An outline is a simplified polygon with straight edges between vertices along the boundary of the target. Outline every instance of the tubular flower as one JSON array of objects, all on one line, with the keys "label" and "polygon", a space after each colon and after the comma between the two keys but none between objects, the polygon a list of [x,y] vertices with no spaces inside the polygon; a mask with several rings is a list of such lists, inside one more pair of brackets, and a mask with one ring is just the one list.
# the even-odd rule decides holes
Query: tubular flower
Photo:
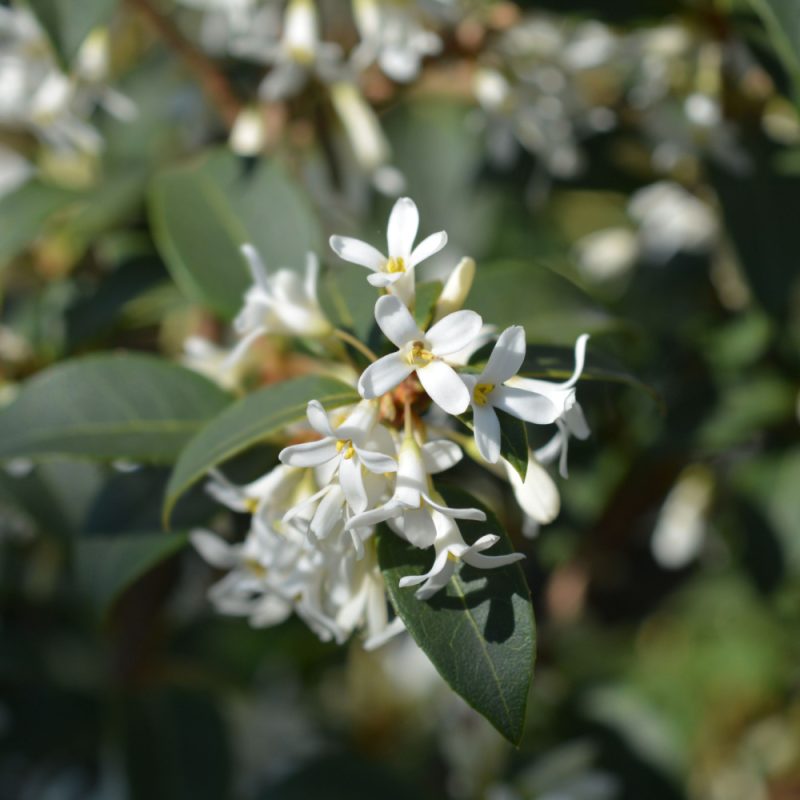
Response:
[{"label": "tubular flower", "polygon": [[358,383],[359,393],[366,398],[376,398],[389,391],[414,372],[423,387],[434,402],[448,414],[460,414],[469,406],[470,398],[468,389],[453,368],[443,359],[449,354],[457,352],[470,344],[479,333],[482,325],[481,317],[473,311],[463,310],[448,315],[434,325],[425,333],[420,330],[406,306],[396,296],[390,295],[378,299],[375,308],[376,321],[385,335],[399,349],[375,361],[362,374]]},{"label": "tubular flower", "polygon": [[576,385],[583,371],[585,360],[586,346],[589,338],[589,334],[583,334],[577,339],[575,347],[575,366],[572,376],[564,383],[553,383],[539,379],[515,378],[510,381],[512,386],[540,394],[549,399],[557,411],[555,422],[559,430],[550,441],[534,454],[541,463],[550,463],[558,459],[560,475],[567,478],[567,457],[568,441],[570,434],[579,439],[586,439],[591,433],[581,407],[576,398]]},{"label": "tubular flower", "polygon": [[459,509],[450,508],[433,498],[434,493],[428,476],[447,469],[459,461],[462,455],[455,443],[443,441],[428,442],[421,448],[415,440],[413,434],[407,433],[401,446],[395,492],[388,502],[372,510],[356,515],[347,523],[347,527],[363,527],[390,520],[394,529],[412,544],[421,548],[429,547],[433,543],[436,533],[432,515],[437,512],[449,517],[485,521],[485,514],[481,510],[471,508]]},{"label": "tubular flower", "polygon": [[346,261],[368,268],[373,273],[367,277],[371,285],[386,289],[398,295],[407,305],[414,297],[414,269],[420,263],[441,250],[447,244],[447,234],[443,231],[432,234],[414,247],[419,225],[419,214],[416,204],[409,197],[402,197],[396,201],[390,215],[387,230],[388,255],[384,255],[374,247],[360,240],[335,235],[330,238],[330,246],[339,257]]},{"label": "tubular flower", "polygon": [[435,554],[433,566],[428,572],[418,576],[407,576],[400,579],[399,586],[403,588],[422,584],[415,594],[420,600],[427,600],[447,585],[460,561],[480,569],[492,569],[505,566],[525,558],[524,554],[516,553],[494,556],[483,555],[483,551],[488,550],[498,542],[500,537],[493,534],[483,535],[470,546],[465,543],[453,516],[435,511],[432,516],[435,529],[435,539],[433,543]]},{"label": "tubular flower", "polygon": [[308,253],[305,274],[302,278],[295,270],[283,268],[270,275],[255,248],[249,243],[241,246],[241,251],[249,266],[254,283],[246,293],[244,305],[234,321],[234,330],[242,337],[229,357],[229,363],[235,363],[242,358],[255,340],[266,334],[320,337],[327,335],[332,331],[332,327],[320,307],[317,294],[319,264],[315,255]]},{"label": "tubular flower", "polygon": [[482,457],[491,463],[496,463],[500,457],[501,439],[500,425],[495,408],[533,424],[548,424],[554,422],[559,411],[547,397],[527,389],[508,386],[503,384],[514,377],[521,366],[525,355],[525,343],[524,330],[518,325],[505,330],[498,339],[483,372],[479,375],[462,375],[462,379],[470,392],[475,440]]}]

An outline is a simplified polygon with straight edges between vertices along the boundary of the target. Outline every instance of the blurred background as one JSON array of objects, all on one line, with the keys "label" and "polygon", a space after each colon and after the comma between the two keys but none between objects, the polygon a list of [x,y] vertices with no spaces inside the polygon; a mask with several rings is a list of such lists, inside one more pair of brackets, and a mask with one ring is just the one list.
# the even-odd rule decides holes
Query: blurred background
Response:
[{"label": "blurred background", "polygon": [[[509,800],[787,800],[800,797],[800,120],[800,10],[794,0],[608,0],[542,3],[453,0],[323,2],[250,0],[3,0],[0,8],[0,403],[9,403],[29,377],[62,360],[107,350],[159,353],[236,388],[219,364],[248,276],[237,243],[253,240],[269,265],[302,268],[305,251],[314,250],[327,268],[321,298],[359,330],[372,319],[359,268],[346,269],[326,247],[330,232],[354,234],[381,247],[386,215],[399,193],[415,198],[425,234],[445,228],[451,242],[425,272],[441,277],[465,254],[478,260],[478,277],[468,304],[499,327],[521,323],[542,354],[588,331],[597,368],[578,390],[593,436],[573,444],[558,519],[539,529],[524,521],[491,478],[473,489],[499,510],[524,560],[538,623],[538,655],[523,743],[515,750],[449,690],[411,640],[403,637],[374,652],[322,643],[297,619],[264,631],[214,613],[205,594],[215,574],[186,543],[185,531],[202,524],[242,532],[242,521],[196,491],[166,534],[159,511],[169,466],[7,458],[0,473],[0,797],[16,800],[182,800],[397,797]],[[309,369],[305,355],[272,338],[257,351],[258,383],[277,381]],[[265,447],[235,465],[244,480],[274,464],[275,451]]]}]

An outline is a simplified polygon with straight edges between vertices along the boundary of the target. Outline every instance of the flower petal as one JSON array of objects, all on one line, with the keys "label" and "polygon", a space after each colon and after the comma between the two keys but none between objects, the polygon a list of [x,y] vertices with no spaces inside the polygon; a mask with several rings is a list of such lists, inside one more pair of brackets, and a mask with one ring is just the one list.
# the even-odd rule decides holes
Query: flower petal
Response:
[{"label": "flower petal", "polygon": [[375,272],[367,275],[367,281],[373,286],[377,288],[386,288],[395,285],[406,273],[395,273]]},{"label": "flower petal", "polygon": [[590,337],[589,334],[583,334],[576,340],[575,351],[575,367],[572,376],[565,382],[561,384],[562,388],[568,388],[574,386],[581,376],[585,362],[586,347]]},{"label": "flower petal", "polygon": [[496,413],[491,405],[483,405],[473,404],[473,418],[475,442],[482,457],[490,463],[495,463],[499,460],[501,445],[501,433],[500,424]]},{"label": "flower petal", "polygon": [[198,529],[191,532],[189,537],[192,544],[205,561],[217,568],[230,569],[238,563],[237,548],[228,543],[220,537],[207,531]]},{"label": "flower petal", "polygon": [[381,474],[389,472],[396,472],[398,468],[397,461],[392,457],[378,451],[368,450],[356,447],[356,453],[363,466],[368,470],[376,474]]},{"label": "flower petal", "polygon": [[256,248],[251,243],[246,243],[240,246],[240,250],[246,261],[255,285],[260,287],[268,292],[269,288],[268,273],[265,265]]},{"label": "flower petal", "polygon": [[349,519],[345,525],[346,530],[368,527],[403,514],[407,507],[402,504],[394,501],[390,501],[384,505],[358,514]]},{"label": "flower petal", "polygon": [[363,241],[353,238],[334,235],[330,237],[329,243],[334,252],[345,261],[366,267],[371,270],[378,271],[383,269],[386,259],[377,249]]},{"label": "flower petal", "polygon": [[475,508],[454,508],[443,505],[435,501],[427,495],[424,495],[425,502],[433,509],[452,519],[464,519],[478,521],[486,521],[486,514],[482,511]]},{"label": "flower petal", "polygon": [[358,383],[358,390],[363,398],[372,399],[379,397],[396,386],[413,372],[413,368],[396,352],[383,357],[367,367],[360,377]]},{"label": "flower petal", "polygon": [[418,229],[419,221],[419,215],[416,204],[409,197],[402,197],[397,200],[390,214],[387,230],[387,240],[389,257],[400,257],[407,261],[411,253]]},{"label": "flower petal", "polygon": [[499,386],[491,393],[491,402],[497,408],[527,422],[543,425],[552,423],[558,418],[559,410],[549,398],[535,392],[531,392],[521,388],[505,386]]},{"label": "flower petal", "polygon": [[339,468],[339,481],[351,509],[357,514],[366,510],[368,502],[367,494],[363,481],[360,462],[355,458],[342,458]]},{"label": "flower petal", "polygon": [[409,257],[409,263],[405,266],[409,268],[413,267],[440,251],[446,246],[448,239],[447,235],[445,231],[440,231],[427,237],[418,245],[414,248]]},{"label": "flower petal", "polygon": [[484,539],[491,538],[487,536],[480,539],[462,555],[462,560],[469,565],[481,569],[492,569],[502,567],[523,559],[527,556],[521,553],[514,553],[492,556],[487,556],[483,555],[478,551],[492,546],[495,542],[483,542]]},{"label": "flower petal", "polygon": [[455,352],[467,346],[479,334],[482,324],[482,319],[476,312],[468,310],[461,310],[448,315],[431,327],[425,334],[425,338],[434,354],[440,356]]},{"label": "flower petal", "polygon": [[436,536],[436,528],[430,511],[424,508],[407,509],[402,517],[402,523],[400,529],[407,540],[414,546],[422,549],[430,547],[434,543]]},{"label": "flower petal", "polygon": [[[446,548],[437,554],[431,569],[426,573],[419,575],[409,575],[401,578],[399,582],[400,589],[410,586],[418,585],[446,573],[446,576],[438,588],[444,586],[451,576],[455,567],[455,562],[450,561],[448,557],[448,551]],[[448,564],[452,565],[448,570]]]},{"label": "flower petal", "polygon": [[516,500],[526,515],[541,524],[547,524],[553,521],[559,513],[560,507],[560,498],[558,489],[551,477],[533,453],[529,455],[528,465],[524,482],[516,471],[509,463],[505,462],[506,472],[513,489]]},{"label": "flower petal", "polygon": [[396,347],[401,348],[409,342],[424,339],[423,335],[410,312],[403,302],[396,295],[387,295],[378,299],[375,305],[374,313],[376,321],[384,334]]},{"label": "flower petal", "polygon": [[444,439],[426,442],[422,447],[423,459],[426,471],[430,474],[436,474],[444,471],[452,467],[462,459],[463,453],[460,447],[454,442]]},{"label": "flower petal", "polygon": [[319,401],[315,400],[311,400],[307,405],[307,418],[312,428],[323,436],[337,438],[329,422],[327,414]]},{"label": "flower petal", "polygon": [[417,375],[424,389],[434,402],[447,413],[453,415],[462,414],[470,405],[470,393],[453,368],[438,359],[417,370]]},{"label": "flower petal", "polygon": [[279,459],[282,463],[297,467],[315,467],[331,460],[338,455],[337,444],[335,439],[327,437],[321,440],[294,445],[284,448],[279,455]]},{"label": "flower petal", "polygon": [[320,501],[310,522],[309,529],[317,541],[324,539],[332,533],[338,523],[342,521],[345,496],[342,488],[330,484],[327,491]]},{"label": "flower petal", "polygon": [[499,336],[480,379],[481,383],[502,384],[518,372],[524,360],[526,348],[525,335],[524,329],[520,326],[510,326]]}]

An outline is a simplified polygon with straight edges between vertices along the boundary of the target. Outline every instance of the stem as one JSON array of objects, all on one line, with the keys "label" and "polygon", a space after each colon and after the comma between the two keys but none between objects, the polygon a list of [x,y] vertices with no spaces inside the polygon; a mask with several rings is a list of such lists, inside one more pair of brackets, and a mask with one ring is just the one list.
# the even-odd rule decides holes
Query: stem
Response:
[{"label": "stem", "polygon": [[339,328],[335,328],[332,333],[341,340],[349,344],[367,358],[370,362],[374,362],[378,360],[377,356],[368,346],[364,344],[351,334]]},{"label": "stem", "polygon": [[232,128],[242,108],[242,103],[234,92],[224,74],[218,68],[214,61],[193,45],[170,19],[163,15],[152,5],[151,0],[128,0],[130,6],[136,9],[158,34],[183,60],[197,78],[202,88],[228,128]]}]

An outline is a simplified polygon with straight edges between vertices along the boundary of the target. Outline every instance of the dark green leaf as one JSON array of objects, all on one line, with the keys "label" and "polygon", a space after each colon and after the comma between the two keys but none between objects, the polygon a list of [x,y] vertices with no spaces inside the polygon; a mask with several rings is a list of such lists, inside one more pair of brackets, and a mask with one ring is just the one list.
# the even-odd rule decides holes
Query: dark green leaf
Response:
[{"label": "dark green leaf", "polygon": [[[535,657],[535,628],[529,591],[521,567],[516,564],[493,570],[480,570],[464,565],[443,590],[427,601],[417,600],[411,588],[399,589],[399,581],[403,576],[423,574],[431,567],[432,551],[415,549],[383,525],[378,537],[378,557],[392,603],[413,637],[452,688],[515,745],[522,737],[528,693]],[[466,543],[470,544],[486,533],[496,533],[501,539],[487,555],[512,553],[511,543],[495,516],[468,494],[452,488],[442,492],[448,504],[454,507],[479,507],[488,513],[486,522],[458,521]]]},{"label": "dark green leaf", "polygon": [[286,426],[304,420],[308,402],[314,398],[327,408],[334,408],[355,402],[360,399],[355,389],[335,379],[324,377],[303,377],[266,387],[240,400],[208,425],[190,442],[180,456],[168,483],[163,517],[168,520],[179,497],[211,469],[254,445],[279,434]]},{"label": "dark green leaf", "polygon": [[0,217],[3,221],[0,231],[0,268],[6,264],[34,241],[42,232],[43,225],[54,213],[67,207],[78,197],[78,193],[47,185],[35,180],[26,184],[16,191],[0,199]]},{"label": "dark green leaf", "polygon": [[[500,422],[501,436],[501,454],[519,474],[524,482],[526,476],[529,453],[527,431],[524,422],[499,410],[497,414]],[[474,431],[474,425],[470,414],[458,417],[467,427]]]},{"label": "dark green leaf", "polygon": [[84,596],[90,601],[98,617],[104,617],[121,594],[147,572],[183,548],[188,542],[187,534],[157,532],[153,533],[137,533],[106,537],[95,537],[78,540],[75,549],[75,570],[79,588]]},{"label": "dark green leaf", "polygon": [[441,281],[430,281],[416,285],[416,298],[414,312],[415,319],[419,327],[423,330],[427,328],[431,320],[435,305],[443,289],[443,285]]},{"label": "dark green leaf", "polygon": [[0,461],[18,457],[35,458],[71,455],[103,460],[124,458],[141,461],[171,462],[190,438],[204,423],[227,405],[231,397],[207,379],[182,367],[151,356],[121,354],[94,356],[63,363],[48,369],[29,380],[13,403],[0,411]]},{"label": "dark green leaf", "polygon": [[212,152],[200,161],[163,171],[154,180],[150,194],[150,216],[159,250],[175,280],[188,296],[227,317],[233,316],[242,305],[242,297],[250,282],[248,270],[239,250],[241,243],[250,242],[257,248],[269,270],[281,267],[303,268],[307,251],[320,252],[322,236],[318,221],[307,197],[285,168],[275,159],[260,163],[250,172],[245,171],[242,162],[225,149]]},{"label": "dark green leaf", "polygon": [[795,0],[749,0],[750,4],[755,12],[760,16],[766,28],[775,49],[788,72],[793,75],[795,81],[800,82],[800,14]]},{"label": "dark green leaf", "polygon": [[351,331],[362,341],[367,342],[375,322],[373,309],[380,293],[366,281],[368,271],[362,267],[340,262],[332,267],[323,275],[320,302],[326,314],[336,327]]},{"label": "dark green leaf", "polygon": [[76,55],[87,36],[95,27],[105,24],[111,17],[117,5],[118,0],[81,0],[77,3],[72,0],[29,0],[29,5],[48,36],[62,64],[67,68]]},{"label": "dark green leaf", "polygon": [[593,334],[621,329],[622,323],[600,307],[579,288],[564,277],[540,265],[519,261],[499,261],[479,265],[469,300],[469,306],[482,315],[485,322],[503,328],[510,325],[523,325],[528,341],[562,344],[572,343],[581,333]]}]

